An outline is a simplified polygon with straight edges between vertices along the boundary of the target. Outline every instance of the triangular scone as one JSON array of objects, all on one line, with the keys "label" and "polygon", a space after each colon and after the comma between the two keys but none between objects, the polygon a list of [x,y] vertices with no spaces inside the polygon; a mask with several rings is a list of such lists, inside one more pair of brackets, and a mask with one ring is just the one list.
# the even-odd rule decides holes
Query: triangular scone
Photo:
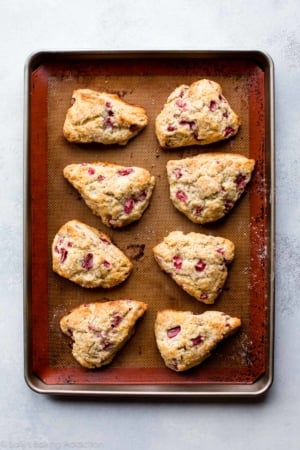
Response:
[{"label": "triangular scone", "polygon": [[106,162],[93,162],[95,163],[71,164],[65,167],[63,172],[64,176],[79,192],[87,205],[95,215],[99,216],[105,225],[112,228],[117,228],[125,226],[134,221],[138,221],[149,204],[153,189],[155,185],[155,177],[150,174],[148,170],[138,167],[128,167]]},{"label": "triangular scone", "polygon": [[63,134],[68,141],[74,143],[89,143],[93,142],[105,144],[113,144],[126,145],[129,140],[135,136],[147,125],[148,119],[145,109],[139,106],[130,104],[126,102],[117,95],[104,92],[99,92],[89,89],[78,89],[73,92],[72,99],[72,106],[68,109],[63,129]]},{"label": "triangular scone", "polygon": [[228,275],[227,266],[233,260],[235,247],[233,243],[228,239],[192,232],[185,234],[180,231],[173,231],[167,236],[157,245],[153,249],[155,259],[163,271],[164,271],[185,291],[197,300],[207,304],[213,304],[215,300],[221,292]]},{"label": "triangular scone", "polygon": [[170,189],[170,198],[176,208],[183,213],[193,222],[202,224],[218,220],[223,217],[232,209],[236,202],[241,196],[250,180],[255,164],[255,160],[246,157],[238,154],[224,153],[207,153],[179,160],[170,160],[167,164],[167,172]]},{"label": "triangular scone", "polygon": [[113,244],[108,236],[100,231],[77,220],[71,220],[63,225],[59,230],[55,236],[52,245],[52,263],[53,271],[65,278],[87,288],[95,288],[97,287],[110,288],[119,284],[125,280],[129,275],[132,269],[132,263],[122,251],[117,246]]},{"label": "triangular scone", "polygon": [[209,356],[218,343],[238,330],[241,325],[241,320],[230,316],[225,313],[216,311],[207,311],[201,314],[197,314],[187,311],[164,310],[158,312],[155,323],[155,334],[157,346],[166,366],[171,369],[178,372],[187,370],[198,365]]},{"label": "triangular scone", "polygon": [[160,146],[166,148],[175,148],[193,145],[203,145],[230,138],[237,133],[241,122],[239,116],[235,113],[222,93],[222,89],[220,85],[212,80],[202,79],[189,85],[182,85],[176,88],[169,96],[165,105],[156,119],[155,129]]},{"label": "triangular scone", "polygon": [[134,332],[135,323],[144,313],[148,306],[143,302],[131,300],[116,300],[103,303],[99,302],[80,305],[74,309],[60,320],[60,325],[62,332],[71,337],[73,341],[72,353],[74,357],[82,366],[90,369],[99,368],[110,363],[116,354],[124,345]]}]

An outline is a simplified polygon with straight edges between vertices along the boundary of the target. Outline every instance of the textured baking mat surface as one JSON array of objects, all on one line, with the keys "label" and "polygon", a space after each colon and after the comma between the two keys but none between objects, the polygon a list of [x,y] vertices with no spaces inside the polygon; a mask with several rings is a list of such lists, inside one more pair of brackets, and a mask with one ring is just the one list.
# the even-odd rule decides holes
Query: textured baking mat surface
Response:
[{"label": "textured baking mat surface", "polygon": [[[250,191],[260,183],[261,190],[265,189],[261,176],[255,180],[256,172],[246,193],[226,218],[213,224],[203,226],[194,224],[174,208],[169,199],[169,189],[166,174],[166,162],[171,159],[179,159],[200,153],[217,151],[250,155],[249,106],[249,72],[236,74],[206,73],[203,64],[198,71],[195,67],[192,74],[175,75],[166,73],[138,74],[103,74],[67,71],[49,76],[47,89],[48,103],[47,121],[48,209],[48,356],[49,368],[67,373],[69,368],[75,383],[83,379],[88,382],[88,371],[81,369],[71,355],[70,340],[60,332],[59,319],[75,306],[84,303],[129,298],[146,302],[149,310],[138,323],[135,334],[107,368],[93,371],[92,380],[97,383],[97,373],[101,384],[102,373],[106,383],[117,368],[122,375],[122,369],[151,369],[147,379],[147,371],[138,371],[141,382],[155,382],[155,369],[160,369],[160,374],[166,382],[174,379],[169,370],[165,368],[155,344],[153,329],[156,312],[161,309],[170,308],[198,313],[208,310],[218,310],[242,318],[242,328],[239,333],[219,345],[211,357],[198,368],[192,370],[194,381],[209,382],[212,368],[218,378],[222,380],[222,369],[248,369],[252,365],[250,348],[251,340],[250,294],[251,290],[250,225],[251,204]],[[242,125],[238,135],[232,139],[207,146],[196,146],[175,150],[162,150],[159,146],[154,133],[155,118],[172,90],[180,84],[187,84],[204,77],[213,79],[221,84],[223,91],[233,108],[241,117]],[[63,168],[69,163],[87,163],[96,161],[107,161],[129,166],[139,166],[147,169],[156,177],[156,185],[149,207],[139,221],[122,229],[114,230],[105,227],[99,218],[93,215],[78,193],[63,177]],[[160,270],[153,257],[152,248],[173,230],[192,231],[221,236],[232,240],[236,247],[235,261],[229,266],[229,275],[223,292],[213,305],[204,305],[187,294]],[[77,219],[101,230],[110,236],[114,243],[128,255],[133,264],[133,272],[125,282],[112,289],[84,289],[54,274],[51,267],[51,244],[55,234],[62,224],[71,219]],[[62,130],[66,112],[70,105],[73,90],[79,88],[89,88],[118,94],[128,102],[145,106],[149,119],[148,127],[125,146],[104,146],[100,144],[81,145],[68,143],[63,137]],[[184,382],[184,374],[175,374]]]}]

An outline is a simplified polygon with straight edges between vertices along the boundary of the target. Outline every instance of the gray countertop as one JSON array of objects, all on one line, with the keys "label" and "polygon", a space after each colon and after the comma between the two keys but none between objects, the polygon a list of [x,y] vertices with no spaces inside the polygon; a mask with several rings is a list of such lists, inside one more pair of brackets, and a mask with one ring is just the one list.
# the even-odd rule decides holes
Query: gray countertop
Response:
[{"label": "gray countertop", "polygon": [[[146,0],[135,1],[59,0],[2,1],[0,8],[1,59],[0,70],[0,127],[1,133],[0,166],[1,192],[0,249],[1,259],[0,282],[2,292],[0,304],[0,333],[2,345],[0,380],[1,415],[0,420],[0,449],[13,448],[33,449],[38,448],[134,449],[161,450],[174,448],[197,449],[216,449],[279,450],[284,449],[295,450],[300,448],[300,392],[299,387],[300,357],[300,303],[297,290],[300,284],[300,240],[299,215],[300,164],[299,153],[300,131],[299,123],[300,111],[300,9],[298,0],[209,1],[193,0],[150,2]],[[260,50],[272,56],[275,68],[276,214],[276,267],[275,372],[273,385],[265,398],[256,401],[238,400],[167,401],[101,400],[49,398],[31,391],[23,380],[23,255],[22,251],[23,169],[23,119],[24,65],[28,55],[41,49],[75,50]]]}]

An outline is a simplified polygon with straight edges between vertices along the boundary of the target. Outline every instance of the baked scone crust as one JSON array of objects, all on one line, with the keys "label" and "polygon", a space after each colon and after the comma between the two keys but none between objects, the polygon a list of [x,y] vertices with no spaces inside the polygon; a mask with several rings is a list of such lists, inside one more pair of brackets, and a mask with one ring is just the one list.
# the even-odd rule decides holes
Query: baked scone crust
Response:
[{"label": "baked scone crust", "polygon": [[197,300],[206,304],[213,304],[222,291],[224,285],[228,275],[227,265],[233,261],[235,248],[234,243],[228,239],[192,232],[185,234],[181,231],[173,231],[158,244],[153,249],[154,257],[161,269],[167,273],[182,289]]},{"label": "baked scone crust", "polygon": [[74,357],[80,365],[86,368],[91,369],[99,368],[108,364],[112,361],[116,354],[124,345],[134,332],[136,322],[145,312],[147,308],[147,304],[139,301],[131,300],[111,300],[103,303],[99,302],[83,304],[75,308],[60,320],[60,327],[63,333],[72,338],[73,342],[72,353]]},{"label": "baked scone crust", "polygon": [[241,319],[233,317],[223,312],[215,311],[207,311],[201,314],[195,314],[189,311],[164,310],[158,312],[155,323],[155,336],[158,349],[167,367],[175,371],[179,372],[187,370],[200,364],[209,356],[218,343],[237,331],[241,325]]},{"label": "baked scone crust", "polygon": [[58,231],[54,238],[52,245],[52,267],[54,272],[63,277],[86,288],[111,288],[123,282],[129,275],[132,269],[132,263],[127,257],[110,239],[106,234],[77,220],[71,220],[63,225]]},{"label": "baked scone crust", "polygon": [[247,185],[250,181],[255,165],[255,159],[250,159],[240,154],[224,153],[205,153],[179,160],[170,160],[167,164],[167,172],[170,190],[170,198],[173,204],[177,209],[188,217],[192,222],[202,224],[218,220],[226,215],[234,206],[237,201],[243,194]]},{"label": "baked scone crust", "polygon": [[104,224],[108,227],[113,228],[120,228],[134,221],[139,220],[148,206],[155,184],[155,177],[151,175],[149,171],[143,168],[137,167],[128,167],[107,162],[93,162],[95,163],[72,164],[65,167],[63,172],[64,176],[79,192],[87,205],[95,215],[99,216]]},{"label": "baked scone crust", "polygon": [[202,79],[194,82],[190,85],[180,85],[170,94],[162,110],[158,115],[156,119],[155,128],[157,138],[161,147],[171,149],[185,146],[198,145],[203,145],[227,139],[237,134],[241,123],[239,116],[235,113],[223,94],[220,84],[208,79]]},{"label": "baked scone crust", "polygon": [[63,133],[66,139],[72,143],[90,143],[94,142],[108,145],[113,144],[126,145],[129,140],[135,136],[147,125],[148,121],[147,113],[143,107],[136,105],[129,104],[117,95],[104,92],[99,92],[89,89],[78,89],[73,92],[72,99],[72,105],[67,112],[63,128]]}]

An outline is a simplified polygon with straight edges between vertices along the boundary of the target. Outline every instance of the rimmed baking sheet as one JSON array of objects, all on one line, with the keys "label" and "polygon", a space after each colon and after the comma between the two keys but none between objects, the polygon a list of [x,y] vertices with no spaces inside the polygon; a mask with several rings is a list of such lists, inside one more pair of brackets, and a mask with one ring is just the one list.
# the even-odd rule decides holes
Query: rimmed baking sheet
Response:
[{"label": "rimmed baking sheet", "polygon": [[[266,391],[272,382],[273,348],[273,257],[274,247],[273,212],[274,208],[273,171],[273,66],[269,57],[258,52],[42,52],[31,56],[26,66],[25,175],[25,255],[25,378],[30,387],[39,392],[53,394],[106,395],[158,395],[163,396],[258,395]],[[194,224],[176,210],[170,202],[166,174],[166,161],[212,151],[241,153],[256,160],[255,172],[246,193],[227,217],[219,222],[203,226]],[[188,84],[200,78],[209,78],[221,83],[225,95],[241,117],[242,125],[237,136],[221,143],[175,150],[161,150],[154,133],[154,121],[171,91],[180,84]],[[109,230],[89,210],[72,186],[62,176],[63,167],[69,163],[103,161],[146,167],[156,178],[156,185],[150,205],[140,221],[120,230]],[[236,246],[236,256],[223,292],[214,305],[204,305],[183,292],[167,275],[161,272],[153,258],[152,248],[175,228],[186,232],[193,231],[222,236],[233,240]],[[59,319],[73,307],[84,302],[131,298],[148,302],[149,309],[138,325],[134,336],[108,367],[97,370],[82,369],[72,357],[69,340],[59,330]],[[113,289],[86,290],[54,274],[51,268],[51,241],[62,224],[71,219],[78,219],[107,233],[133,262],[133,273],[126,282]],[[215,309],[240,317],[243,324],[240,332],[218,346],[213,355],[198,367],[184,373],[175,373],[165,367],[156,347],[153,334],[153,324],[157,310],[169,307],[197,312]],[[130,103],[141,104],[147,110],[149,121],[147,128],[125,146],[81,145],[67,143],[63,136],[62,128],[66,112],[70,104],[72,93],[75,88],[88,88],[117,93]]]}]

